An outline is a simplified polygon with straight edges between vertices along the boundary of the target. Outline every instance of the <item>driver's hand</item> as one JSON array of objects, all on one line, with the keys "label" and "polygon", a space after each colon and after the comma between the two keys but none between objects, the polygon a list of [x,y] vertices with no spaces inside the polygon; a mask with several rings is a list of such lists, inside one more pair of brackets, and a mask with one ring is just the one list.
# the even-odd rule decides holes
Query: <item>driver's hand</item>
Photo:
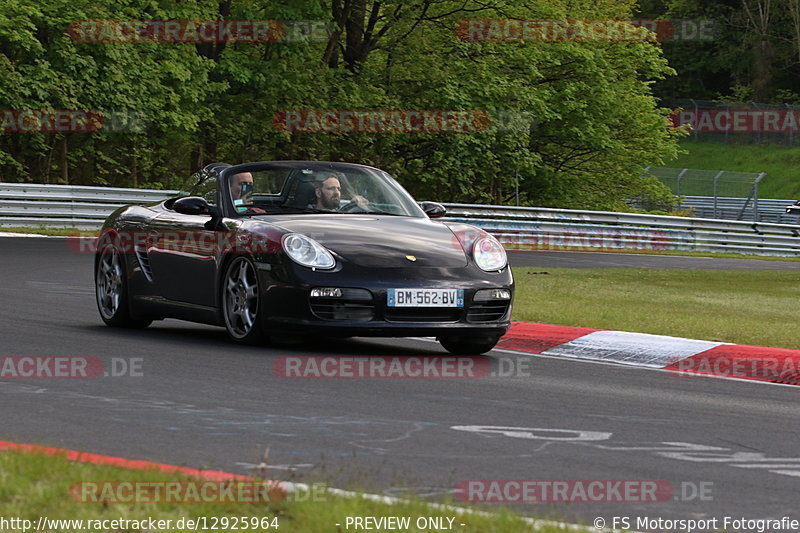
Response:
[{"label": "driver's hand", "polygon": [[364,197],[360,195],[356,195],[350,200],[353,202],[360,208],[365,209],[369,206],[369,201]]}]

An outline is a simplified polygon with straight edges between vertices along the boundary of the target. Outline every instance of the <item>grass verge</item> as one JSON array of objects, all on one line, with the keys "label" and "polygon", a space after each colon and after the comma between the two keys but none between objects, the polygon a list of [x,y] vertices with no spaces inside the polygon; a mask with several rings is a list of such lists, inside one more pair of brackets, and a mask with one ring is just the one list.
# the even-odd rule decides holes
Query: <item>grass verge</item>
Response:
[{"label": "grass verge", "polygon": [[[118,467],[93,465],[67,461],[64,457],[12,452],[0,452],[0,518],[30,520],[35,528],[40,517],[59,520],[171,520],[170,527],[158,527],[163,532],[191,530],[184,525],[183,530],[177,527],[181,519],[205,519],[206,529],[217,530],[275,531],[274,523],[280,532],[325,533],[345,530],[346,517],[409,517],[412,527],[402,530],[414,532],[437,531],[433,528],[415,528],[418,517],[455,517],[452,528],[466,533],[475,532],[506,533],[538,531],[547,532],[564,530],[550,525],[536,529],[508,510],[501,510],[488,516],[479,514],[461,514],[432,508],[423,501],[414,500],[392,506],[359,498],[346,498],[319,491],[313,491],[302,496],[290,496],[278,503],[125,503],[83,503],[83,491],[73,488],[82,482],[90,482],[102,486],[102,481],[144,483],[197,481],[192,478],[153,471],[126,470]],[[128,523],[115,528],[107,523],[100,529],[87,527],[82,530],[148,531],[147,526],[141,527]],[[81,531],[76,525],[48,523],[42,529],[51,532]],[[256,519],[257,527],[244,527],[243,518]],[[118,489],[117,495],[133,494]]]},{"label": "grass verge", "polygon": [[732,343],[800,349],[800,340],[797,334],[797,322],[800,317],[800,271],[726,271],[647,269],[545,269],[530,267],[516,267],[514,271],[517,286],[513,320],[657,334]]},{"label": "grass verge", "polygon": [[88,236],[97,235],[99,231],[89,230],[79,230],[75,228],[54,228],[40,227],[36,228],[26,227],[0,227],[0,235],[3,233],[9,233],[32,234],[52,236],[77,236],[75,235]]}]

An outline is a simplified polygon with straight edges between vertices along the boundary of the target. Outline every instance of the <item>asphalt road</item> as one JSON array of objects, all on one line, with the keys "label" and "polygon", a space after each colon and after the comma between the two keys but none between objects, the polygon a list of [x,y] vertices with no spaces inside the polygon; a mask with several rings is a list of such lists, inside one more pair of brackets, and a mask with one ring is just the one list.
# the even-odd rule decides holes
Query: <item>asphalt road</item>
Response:
[{"label": "asphalt road", "polygon": [[[0,349],[0,356],[84,356],[102,358],[107,369],[133,363],[137,375],[88,379],[0,379],[0,440],[34,443],[139,459],[249,474],[268,446],[271,478],[326,482],[393,495],[407,489],[436,499],[466,480],[662,480],[673,484],[678,497],[659,502],[528,504],[517,506],[525,514],[588,522],[600,515],[610,523],[612,515],[649,518],[800,517],[799,389],[792,387],[703,378],[679,378],[664,372],[494,351],[486,359],[501,376],[457,379],[288,379],[276,376],[273,365],[278,357],[444,355],[437,344],[421,340],[282,341],[263,348],[230,345],[222,329],[166,320],[141,331],[115,330],[102,325],[94,303],[90,255],[72,254],[63,240],[0,238]],[[540,267],[631,262],[636,257],[599,254],[514,253],[513,263]],[[637,258],[658,264],[661,258]],[[663,260],[693,262],[689,257]]]}]

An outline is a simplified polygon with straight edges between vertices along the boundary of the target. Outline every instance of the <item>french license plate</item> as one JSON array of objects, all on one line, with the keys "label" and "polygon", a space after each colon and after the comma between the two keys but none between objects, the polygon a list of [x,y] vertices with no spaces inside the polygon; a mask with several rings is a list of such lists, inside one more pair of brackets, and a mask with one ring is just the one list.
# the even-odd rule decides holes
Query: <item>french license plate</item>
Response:
[{"label": "french license plate", "polygon": [[388,307],[457,307],[459,308],[464,306],[464,291],[461,289],[388,289],[387,294],[387,303]]}]

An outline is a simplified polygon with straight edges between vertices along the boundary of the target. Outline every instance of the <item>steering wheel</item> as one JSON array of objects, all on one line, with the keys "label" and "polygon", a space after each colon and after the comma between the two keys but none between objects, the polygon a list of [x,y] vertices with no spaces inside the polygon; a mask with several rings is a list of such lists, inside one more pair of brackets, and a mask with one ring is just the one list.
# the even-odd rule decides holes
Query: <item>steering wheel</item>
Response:
[{"label": "steering wheel", "polygon": [[349,203],[344,206],[339,208],[339,212],[355,212],[360,211],[365,212],[368,210],[364,207],[363,207],[353,200],[352,199]]}]

